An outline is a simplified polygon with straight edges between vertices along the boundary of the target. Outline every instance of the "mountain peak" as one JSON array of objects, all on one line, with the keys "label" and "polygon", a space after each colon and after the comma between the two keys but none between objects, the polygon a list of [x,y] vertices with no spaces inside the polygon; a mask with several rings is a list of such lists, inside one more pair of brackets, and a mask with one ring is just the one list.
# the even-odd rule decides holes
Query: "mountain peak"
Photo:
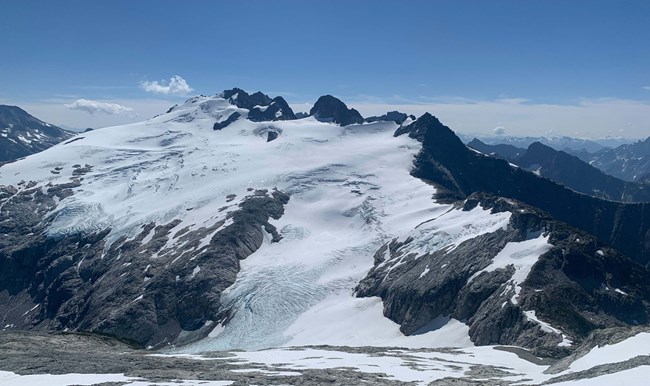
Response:
[{"label": "mountain peak", "polygon": [[219,95],[237,107],[249,110],[248,119],[255,122],[267,121],[290,120],[295,119],[295,114],[286,101],[280,96],[272,98],[260,91],[255,92],[251,94],[240,88],[234,87],[233,89],[225,90]]},{"label": "mountain peak", "polygon": [[315,116],[319,121],[333,122],[344,126],[352,124],[359,124],[364,122],[363,118],[357,110],[352,108],[348,108],[346,104],[337,98],[330,95],[324,95],[319,98],[310,111],[310,115]]},{"label": "mountain peak", "polygon": [[432,145],[445,144],[452,145],[452,149],[459,149],[466,150],[466,147],[450,128],[441,123],[439,119],[427,112],[426,112],[411,124],[398,128],[393,136],[397,136],[408,133],[409,137],[416,139],[427,146],[427,143]]}]

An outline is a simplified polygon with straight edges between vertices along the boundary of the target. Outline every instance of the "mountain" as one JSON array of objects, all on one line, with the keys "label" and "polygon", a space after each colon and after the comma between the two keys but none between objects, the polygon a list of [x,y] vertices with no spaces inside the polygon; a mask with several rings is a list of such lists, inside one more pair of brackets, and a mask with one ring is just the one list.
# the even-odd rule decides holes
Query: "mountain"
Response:
[{"label": "mountain", "polygon": [[22,157],[42,151],[56,144],[72,137],[75,133],[70,132],[42,121],[32,116],[20,108],[15,106],[0,105],[0,163],[5,162],[10,162]]},{"label": "mountain", "polygon": [[[429,113],[400,125],[392,121],[358,122],[360,114],[327,96],[319,98],[310,116],[294,120],[278,99],[233,88],[213,96],[198,96],[149,121],[87,132],[47,150],[0,167],[0,314],[6,330],[46,330],[88,332],[110,335],[150,349],[167,348],[186,353],[226,350],[253,350],[294,346],[398,347],[448,352],[450,347],[478,350],[474,345],[509,345],[525,354],[556,358],[571,356],[598,332],[617,327],[629,331],[648,327],[650,316],[650,274],[645,266],[650,260],[650,205],[626,204],[586,196],[503,161],[468,149],[451,130]],[[274,105],[281,113],[263,121],[250,111]]]},{"label": "mountain", "polygon": [[650,136],[647,139],[630,144],[625,144],[613,149],[604,149],[593,154],[589,160],[590,164],[608,174],[627,181],[636,181],[646,178],[650,171]]},{"label": "mountain", "polygon": [[[483,192],[518,200],[547,212],[555,218],[592,234],[644,265],[650,262],[650,203],[620,203],[596,198],[577,193],[565,187],[517,167],[512,167],[508,162],[471,151],[460,140],[449,128],[443,125],[434,117],[426,114],[413,124],[396,131],[396,135],[407,134],[414,138],[421,138],[424,150],[416,156],[414,175],[425,180],[435,181],[439,188],[437,193],[438,199],[451,200],[462,199],[475,192]],[[416,125],[421,120],[426,120],[427,125]]]},{"label": "mountain", "polygon": [[474,139],[466,145],[487,155],[506,160],[538,175],[552,180],[578,192],[605,199],[628,202],[650,202],[650,188],[642,183],[636,183],[622,180],[606,174],[575,156],[562,151],[558,151],[539,142],[535,142],[526,149],[520,149],[506,144],[488,145],[477,139]]},{"label": "mountain", "polygon": [[522,167],[533,171],[537,174],[562,184],[576,191],[597,197],[618,201],[637,202],[650,202],[650,187],[643,184],[626,181],[607,175],[593,166],[586,163],[578,158],[561,151],[557,151],[538,142],[530,145],[526,152],[513,162]]},{"label": "mountain", "polygon": [[489,155],[506,160],[510,161],[514,160],[518,158],[525,153],[525,149],[519,148],[512,145],[505,144],[501,144],[489,145],[483,142],[476,138],[473,139],[473,140],[467,143],[467,146],[471,148],[479,151],[485,154]]},{"label": "mountain", "polygon": [[[567,149],[571,151],[580,151],[584,150],[590,153],[594,153],[607,147],[594,140],[574,138],[566,136],[556,137],[525,137],[503,136],[477,136],[476,138],[489,145],[496,145],[500,144],[513,146],[519,148],[526,148],[535,142],[539,142],[556,150],[566,151]],[[465,144],[474,137],[460,136]]]},{"label": "mountain", "polygon": [[316,117],[319,121],[326,122],[332,122],[343,125],[358,124],[363,123],[364,119],[358,111],[352,108],[348,108],[342,101],[330,95],[320,96],[310,111],[309,115]]},{"label": "mountain", "polygon": [[406,113],[402,113],[397,111],[390,111],[385,114],[380,116],[374,116],[368,117],[364,120],[369,123],[380,121],[392,121],[400,125],[404,123],[407,119],[414,120],[417,118],[412,115],[407,115]]}]

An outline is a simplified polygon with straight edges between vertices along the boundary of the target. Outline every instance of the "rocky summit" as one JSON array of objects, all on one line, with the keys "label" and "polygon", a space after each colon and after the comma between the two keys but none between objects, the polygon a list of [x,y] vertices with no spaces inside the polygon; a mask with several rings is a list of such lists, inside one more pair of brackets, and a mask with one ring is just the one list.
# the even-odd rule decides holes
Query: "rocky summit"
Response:
[{"label": "rocky summit", "polygon": [[[429,112],[417,117],[395,112],[366,119],[329,94],[318,99],[308,115],[296,115],[283,98],[235,88],[210,96],[196,96],[145,122],[84,132],[41,151],[0,167],[0,359],[0,382],[20,384],[42,375],[69,377],[79,364],[99,382],[158,382],[200,378],[222,384],[523,384],[537,384],[615,376],[621,379],[649,364],[647,350],[650,316],[650,203],[627,203],[583,194],[538,174],[531,164],[552,165],[564,157],[535,143],[520,166],[467,147],[450,128]],[[597,189],[597,180],[585,179],[588,188]],[[44,125],[31,135],[48,133]]]},{"label": "rocky summit", "polygon": [[347,105],[340,100],[330,95],[326,95],[319,98],[311,109],[309,115],[315,117],[319,120],[325,122],[331,122],[343,125],[358,124],[363,123],[364,119],[358,111],[352,108],[348,108]]}]

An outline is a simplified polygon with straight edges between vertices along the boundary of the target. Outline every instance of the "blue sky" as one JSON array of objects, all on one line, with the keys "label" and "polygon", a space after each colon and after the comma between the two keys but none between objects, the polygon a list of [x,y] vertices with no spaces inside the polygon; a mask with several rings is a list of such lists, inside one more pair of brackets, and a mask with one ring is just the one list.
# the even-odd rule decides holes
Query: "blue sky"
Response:
[{"label": "blue sky", "polygon": [[[1,0],[0,5],[0,103],[21,105],[52,123],[78,127],[95,127],[144,119],[193,94],[212,94],[236,86],[283,96],[298,109],[306,109],[320,94],[334,94],[368,115],[393,107],[418,114],[428,109],[459,131],[486,133],[502,126],[507,134],[559,134],[585,136],[620,135],[638,137],[650,135],[650,1],[547,0],[487,1],[478,0],[430,1],[161,1],[63,1]],[[78,99],[123,106],[128,110],[83,110],[71,108]],[[164,87],[177,74],[188,84],[175,90],[142,87],[150,81]]]}]

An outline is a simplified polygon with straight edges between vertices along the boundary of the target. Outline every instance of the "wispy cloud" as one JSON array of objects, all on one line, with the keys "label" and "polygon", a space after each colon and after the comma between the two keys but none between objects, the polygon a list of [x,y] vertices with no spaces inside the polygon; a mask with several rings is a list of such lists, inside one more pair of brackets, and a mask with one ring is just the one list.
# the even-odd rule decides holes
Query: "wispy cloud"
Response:
[{"label": "wispy cloud", "polygon": [[644,86],[643,89],[648,90],[650,90],[650,86]]},{"label": "wispy cloud", "polygon": [[64,106],[69,109],[88,112],[91,116],[97,113],[102,113],[110,115],[122,115],[137,116],[134,111],[134,109],[120,104],[104,102],[93,100],[79,99],[70,104],[65,104]]},{"label": "wispy cloud", "polygon": [[144,81],[140,83],[140,87],[145,91],[150,92],[155,94],[172,95],[186,95],[195,90],[191,87],[190,87],[186,80],[176,74],[175,76],[171,77],[168,82],[163,80],[159,81]]}]

